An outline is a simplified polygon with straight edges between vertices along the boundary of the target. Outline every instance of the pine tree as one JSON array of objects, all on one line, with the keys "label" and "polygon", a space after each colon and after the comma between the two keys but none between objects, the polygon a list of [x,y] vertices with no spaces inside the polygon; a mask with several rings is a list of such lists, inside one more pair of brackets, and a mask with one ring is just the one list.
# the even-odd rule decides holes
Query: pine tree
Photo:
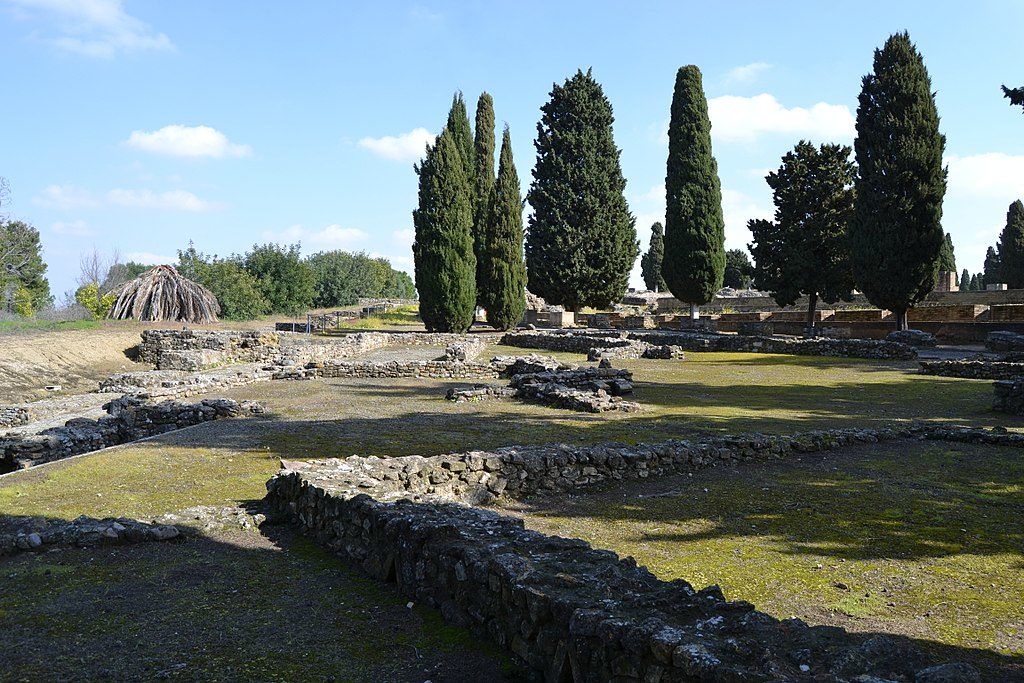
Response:
[{"label": "pine tree", "polygon": [[495,183],[494,159],[495,143],[495,122],[492,97],[484,91],[480,96],[477,102],[474,150],[475,159],[474,178],[474,225],[473,229],[474,245],[474,252],[477,262],[476,285],[479,305],[483,306],[484,277],[481,269],[483,262],[484,236],[487,230],[486,222],[489,216],[492,189]]},{"label": "pine tree", "polygon": [[808,295],[807,328],[814,327],[814,314],[819,296],[829,304],[839,300],[851,300],[854,283],[850,264],[847,234],[854,204],[853,184],[855,169],[849,158],[852,150],[844,145],[824,144],[819,148],[803,140],[784,156],[778,170],[767,175],[766,181],[772,189],[776,208],[774,222],[758,219],[749,221],[748,226],[754,239],[749,248],[756,264],[755,277],[760,287],[768,289],[779,306],[793,305],[801,295]]},{"label": "pine tree", "polygon": [[416,170],[419,176],[419,204],[413,215],[415,234],[413,248],[416,287],[420,298],[420,315],[428,331],[461,332],[468,330],[473,320],[476,296],[472,228],[472,193],[468,175],[453,133],[446,127]]},{"label": "pine tree", "polygon": [[946,187],[946,170],[941,163],[946,138],[939,132],[939,123],[930,78],[920,55],[906,32],[889,37],[882,49],[875,51],[873,72],[863,78],[857,114],[856,160],[859,168],[854,218],[850,228],[851,254],[855,281],[873,305],[894,311],[898,330],[907,328],[907,309],[923,299],[934,287],[940,250],[945,236],[941,228],[942,202]]},{"label": "pine tree", "polygon": [[724,227],[720,181],[711,143],[711,128],[700,70],[695,66],[683,66],[677,72],[668,132],[669,144],[666,179],[665,257],[662,266],[662,273],[669,289],[676,298],[691,305],[691,317],[697,319],[699,305],[710,302],[722,286],[725,268]]},{"label": "pine tree", "polygon": [[39,231],[29,224],[19,220],[9,220],[0,215],[0,313],[6,308],[12,306],[17,295],[23,300],[28,309],[38,310],[52,303],[49,283],[46,277],[47,266],[42,257],[42,247]]},{"label": "pine tree", "polygon": [[1001,281],[1006,283],[1010,289],[1024,288],[1024,204],[1019,199],[1009,205],[1006,224],[999,238],[1000,269]]},{"label": "pine tree", "polygon": [[969,290],[971,277],[970,274],[965,267],[960,275],[959,283],[959,290],[964,291]]},{"label": "pine tree", "polygon": [[652,231],[648,250],[641,258],[641,271],[643,280],[648,291],[661,292],[668,290],[661,272],[664,253],[664,228],[660,222],[655,222],[652,226]]},{"label": "pine tree", "polygon": [[980,289],[984,290],[988,285],[995,284],[1002,282],[1001,265],[1001,257],[994,247],[989,246],[987,249],[983,265],[983,272],[979,279]]},{"label": "pine tree", "polygon": [[528,198],[533,209],[526,237],[526,256],[529,290],[553,304],[560,304],[573,311],[585,306],[605,308],[625,294],[630,271],[639,252],[634,220],[624,196],[625,182],[619,162],[620,151],[614,143],[612,107],[589,70],[586,74],[581,71],[561,85],[554,85],[538,126],[537,159]]},{"label": "pine tree", "polygon": [[[475,155],[473,135],[462,92],[458,90],[454,96],[447,120],[446,127],[451,133],[462,160],[465,175],[469,178],[475,167]],[[471,190],[473,181],[469,179]]]},{"label": "pine tree", "polygon": [[488,323],[496,329],[505,330],[512,328],[520,322],[525,311],[526,269],[523,254],[524,233],[522,215],[522,202],[520,185],[512,153],[510,133],[506,125],[503,135],[497,180],[491,192],[482,259],[478,272],[483,289],[480,294],[481,303],[486,310]]},{"label": "pine tree", "polygon": [[1012,106],[1020,106],[1024,109],[1024,86],[1017,88],[1007,88],[1005,85],[1001,86],[1005,98],[1009,99]]}]

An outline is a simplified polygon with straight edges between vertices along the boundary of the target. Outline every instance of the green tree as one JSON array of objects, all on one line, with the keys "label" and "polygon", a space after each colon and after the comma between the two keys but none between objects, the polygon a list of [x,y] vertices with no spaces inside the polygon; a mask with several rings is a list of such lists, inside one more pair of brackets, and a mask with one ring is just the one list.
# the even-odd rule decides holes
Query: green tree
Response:
[{"label": "green tree", "polygon": [[408,299],[416,299],[416,292],[413,280],[406,272],[396,270],[392,268],[383,292],[382,296],[387,298]]},{"label": "green tree", "polygon": [[998,251],[1000,258],[1000,271],[1001,281],[1006,283],[1009,288],[1015,289],[1024,288],[1024,204],[1019,199],[1009,205],[1006,224],[1000,236],[998,244]]},{"label": "green tree", "polygon": [[956,273],[956,263],[954,247],[952,241],[951,234],[946,232],[940,250],[938,262],[938,270],[948,272]]},{"label": "green tree", "polygon": [[874,71],[863,78],[857,114],[856,160],[858,165],[855,211],[850,230],[851,257],[856,283],[874,305],[894,311],[897,329],[907,329],[907,310],[922,299],[934,288],[940,250],[945,237],[941,225],[943,199],[946,188],[946,170],[941,163],[946,139],[939,131],[939,121],[929,75],[920,55],[906,32],[890,36],[882,49],[874,51]]},{"label": "green tree", "polygon": [[[453,97],[453,101],[449,113],[446,125],[446,129],[450,131],[463,163],[464,173],[468,179],[475,166],[475,154],[473,134],[462,92],[458,90]],[[472,192],[472,180],[469,180]]]},{"label": "green tree", "polygon": [[316,253],[308,258],[307,262],[313,271],[315,282],[314,307],[321,308],[353,305],[362,297],[381,297],[391,271],[390,264],[385,260],[372,258],[363,252],[353,253],[341,251],[329,251]]},{"label": "green tree", "polygon": [[659,292],[666,291],[667,287],[661,271],[664,254],[664,228],[661,222],[655,222],[651,228],[652,233],[650,238],[648,251],[641,256],[641,274],[646,287],[650,291]]},{"label": "green tree", "polygon": [[280,313],[294,317],[306,312],[312,305],[315,294],[315,276],[309,265],[301,259],[299,244],[285,246],[269,243],[264,245],[256,245],[244,256],[243,263],[244,268],[255,281],[257,287],[267,302],[271,313]]},{"label": "green tree", "polygon": [[988,285],[995,284],[1002,282],[1001,263],[1001,257],[994,247],[987,248],[983,266],[983,272],[979,280],[980,288],[983,291]]},{"label": "green tree", "polygon": [[477,103],[475,123],[474,158],[475,162],[473,183],[474,219],[473,235],[474,239],[474,252],[477,264],[476,282],[478,301],[478,305],[484,305],[482,299],[484,288],[483,274],[481,268],[484,263],[483,255],[485,235],[488,229],[485,224],[489,217],[492,190],[495,183],[495,120],[492,97],[485,92],[480,95]]},{"label": "green tree", "polygon": [[198,283],[210,290],[217,299],[221,307],[220,318],[228,320],[251,320],[270,313],[270,307],[253,277],[243,266],[242,258],[237,256],[221,259],[216,256],[209,256],[197,251],[194,245],[191,241],[187,249],[178,251],[178,270],[181,275]]},{"label": "green tree", "polygon": [[126,282],[134,279],[151,268],[152,266],[132,261],[125,263],[116,262],[111,265],[100,287],[101,291],[107,292]]},{"label": "green tree", "polygon": [[1024,109],[1024,86],[1017,88],[1008,88],[1003,84],[1002,89],[1004,97],[1009,99],[1012,106],[1020,106]]},{"label": "green tree", "polygon": [[962,290],[967,290],[970,288],[970,284],[971,278],[970,274],[965,267],[960,275],[959,282],[959,288]]},{"label": "green tree", "polygon": [[512,328],[521,321],[525,309],[526,269],[523,256],[524,240],[521,188],[512,153],[510,133],[506,125],[503,135],[497,180],[492,189],[481,260],[478,264],[478,283],[482,289],[478,296],[487,313],[487,322],[496,329],[505,330]]},{"label": "green tree", "polygon": [[854,166],[850,160],[851,148],[836,144],[824,144],[819,148],[806,141],[801,141],[785,155],[778,170],[767,175],[765,180],[772,189],[776,209],[774,222],[758,219],[749,221],[748,226],[754,239],[749,248],[756,264],[755,277],[760,287],[768,289],[773,299],[781,306],[793,305],[801,295],[808,295],[807,328],[814,327],[814,315],[819,297],[828,303],[852,299],[853,281],[848,248],[848,227],[854,208]]},{"label": "green tree", "polygon": [[983,291],[985,288],[983,276],[983,273],[976,273],[972,276],[971,283],[971,289],[975,291]]},{"label": "green tree", "polygon": [[0,216],[0,306],[12,307],[17,294],[22,288],[28,293],[19,295],[23,310],[26,297],[29,309],[37,310],[52,303],[49,284],[46,276],[47,266],[42,257],[42,248],[39,231],[29,224],[19,220],[8,220]]},{"label": "green tree", "polygon": [[106,317],[116,300],[115,296],[109,292],[104,294],[100,292],[99,285],[93,281],[79,286],[75,292],[75,299],[77,303],[87,310],[97,319],[101,319]]},{"label": "green tree", "polygon": [[740,249],[730,249],[726,251],[726,267],[724,277],[724,286],[731,287],[735,289],[745,289],[749,287],[754,273],[754,267],[747,253]]},{"label": "green tree", "polygon": [[415,236],[413,247],[416,286],[420,300],[419,314],[429,331],[465,332],[473,322],[476,298],[476,269],[472,231],[473,219],[472,192],[466,166],[463,162],[454,134],[446,127],[416,170],[419,177],[419,206],[413,213]]},{"label": "green tree", "polygon": [[693,320],[699,316],[699,305],[710,302],[723,284],[725,266],[724,227],[720,181],[716,161],[712,153],[711,128],[700,69],[691,65],[678,69],[673,96],[668,133],[669,143],[666,178],[665,257],[661,268],[667,287],[677,299],[690,304]]},{"label": "green tree", "polygon": [[639,252],[635,224],[624,195],[625,182],[620,165],[620,152],[614,141],[612,107],[589,69],[586,74],[580,71],[561,85],[554,84],[548,102],[543,106],[536,143],[537,157],[528,198],[533,210],[529,220],[525,246],[529,290],[552,304],[560,304],[575,312],[585,305],[603,309],[621,298],[626,291],[629,274]]}]

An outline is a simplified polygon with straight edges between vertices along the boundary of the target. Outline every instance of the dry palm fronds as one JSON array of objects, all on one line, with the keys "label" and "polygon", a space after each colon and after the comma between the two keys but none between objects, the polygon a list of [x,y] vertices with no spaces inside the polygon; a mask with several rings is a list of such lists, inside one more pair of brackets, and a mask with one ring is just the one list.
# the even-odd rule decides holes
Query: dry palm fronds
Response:
[{"label": "dry palm fronds", "polygon": [[113,291],[116,299],[108,315],[111,319],[134,319],[146,321],[179,321],[195,323],[215,322],[220,311],[220,305],[211,291],[179,274],[173,266],[161,265],[148,270],[137,278],[121,285]]}]

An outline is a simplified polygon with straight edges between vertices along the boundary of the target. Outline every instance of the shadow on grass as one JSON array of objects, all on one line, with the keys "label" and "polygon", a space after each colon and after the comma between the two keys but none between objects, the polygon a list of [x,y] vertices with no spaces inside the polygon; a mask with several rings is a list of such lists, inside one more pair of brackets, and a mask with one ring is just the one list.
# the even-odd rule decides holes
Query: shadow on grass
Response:
[{"label": "shadow on grass", "polygon": [[[289,525],[263,526],[264,534],[240,531],[186,537],[167,542],[102,547],[0,557],[0,628],[6,643],[0,655],[0,671],[17,674],[19,680],[150,680],[157,678],[200,680],[336,680],[452,681],[507,680],[512,672],[508,658],[462,629],[445,625],[437,611],[420,607],[410,610],[395,588],[374,582],[301,536]],[[25,521],[0,516],[0,527]]]}]

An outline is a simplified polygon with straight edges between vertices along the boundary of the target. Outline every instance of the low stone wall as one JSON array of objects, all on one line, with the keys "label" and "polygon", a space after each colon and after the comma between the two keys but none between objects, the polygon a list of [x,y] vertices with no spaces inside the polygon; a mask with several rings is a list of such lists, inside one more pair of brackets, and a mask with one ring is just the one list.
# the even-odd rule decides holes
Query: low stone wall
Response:
[{"label": "low stone wall", "polygon": [[110,402],[103,407],[110,415],[98,419],[78,418],[67,421],[63,427],[51,428],[35,434],[15,434],[0,437],[0,473],[28,467],[133,441],[150,436],[213,420],[263,412],[262,407],[254,403],[241,403],[226,399],[206,399],[194,404],[169,401],[153,404],[136,397],[126,396]]},{"label": "low stone wall", "polygon": [[1014,352],[1024,351],[1024,334],[1020,334],[1010,331],[993,331],[987,335],[985,343],[987,348],[993,351]]},{"label": "low stone wall", "polygon": [[0,428],[4,428],[15,427],[27,424],[31,421],[31,411],[29,407],[24,405],[0,405]]},{"label": "low stone wall", "polygon": [[604,480],[689,472],[720,463],[773,458],[859,443],[904,438],[944,438],[1024,447],[1024,435],[966,429],[901,426],[882,430],[830,430],[786,436],[751,435],[633,446],[614,444],[581,447],[563,444],[510,448],[431,457],[354,458],[283,464],[283,471],[269,481],[267,501],[328,549],[355,562],[372,577],[397,584],[402,594],[439,609],[448,622],[468,627],[511,651],[536,677],[546,680],[754,681],[769,680],[916,680],[962,680],[932,677],[955,670],[976,676],[976,672],[962,664],[924,670],[922,653],[908,651],[882,636],[867,640],[836,628],[809,627],[798,619],[777,620],[744,602],[727,602],[716,585],[696,592],[686,581],[662,582],[634,562],[577,540],[559,538],[524,529],[522,521],[468,506],[542,491],[567,492]]},{"label": "low stone wall", "polygon": [[267,362],[279,352],[279,334],[254,331],[163,330],[162,330],[144,330],[142,334],[142,341],[139,348],[139,356],[142,361],[151,363],[161,370],[197,371],[228,363]]},{"label": "low stone wall", "polygon": [[964,360],[948,360],[920,361],[920,374],[976,379],[1001,380],[1024,376],[1024,362],[1012,362],[985,360]]},{"label": "low stone wall", "polygon": [[1024,377],[1015,377],[1017,378],[996,381],[993,388],[994,394],[993,411],[1016,415],[1024,415]]},{"label": "low stone wall", "polygon": [[188,373],[181,371],[147,371],[114,374],[100,382],[99,393],[129,394],[152,400],[159,399],[180,399],[264,380],[271,379],[275,367],[262,364],[244,364],[224,367],[196,373]]},{"label": "low stone wall", "polygon": [[162,541],[176,538],[181,534],[174,525],[152,524],[126,518],[110,518],[98,519],[82,516],[70,521],[45,518],[29,518],[21,521],[13,528],[0,528],[0,556],[26,551],[42,552],[58,547],[93,547],[103,545],[114,545],[152,541]]},{"label": "low stone wall", "polygon": [[304,366],[288,366],[280,368],[273,373],[272,378],[288,380],[313,379],[318,377],[345,378],[426,378],[449,379],[492,379],[498,377],[498,370],[488,364],[440,360],[436,361],[376,362],[338,360],[308,364]]},{"label": "low stone wall", "polygon": [[499,343],[503,345],[518,347],[587,354],[591,348],[603,349],[626,348],[631,346],[630,340],[623,335],[598,334],[591,332],[560,332],[527,331],[523,332],[508,332],[501,337]]},{"label": "low stone wall", "polygon": [[897,342],[863,339],[815,338],[810,339],[787,337],[748,336],[717,334],[650,332],[630,332],[629,337],[646,341],[650,343],[676,346],[688,351],[749,352],[890,360],[914,360],[917,356],[917,349]]}]

